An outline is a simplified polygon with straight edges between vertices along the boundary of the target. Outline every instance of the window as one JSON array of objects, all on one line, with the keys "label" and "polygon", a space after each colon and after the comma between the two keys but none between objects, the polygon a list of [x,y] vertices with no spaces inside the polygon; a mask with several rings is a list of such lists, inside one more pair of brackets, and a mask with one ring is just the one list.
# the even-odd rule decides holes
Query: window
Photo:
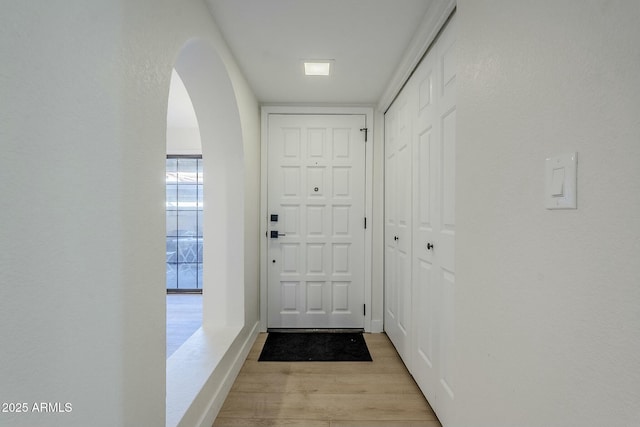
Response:
[{"label": "window", "polygon": [[166,165],[166,286],[168,291],[189,291],[202,290],[202,262],[203,184],[202,161],[201,156],[167,156]]}]

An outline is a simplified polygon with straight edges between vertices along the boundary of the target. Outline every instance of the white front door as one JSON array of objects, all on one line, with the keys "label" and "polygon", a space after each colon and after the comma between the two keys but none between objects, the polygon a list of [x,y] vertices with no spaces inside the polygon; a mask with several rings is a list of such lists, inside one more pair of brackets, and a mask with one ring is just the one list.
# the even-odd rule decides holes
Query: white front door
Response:
[{"label": "white front door", "polygon": [[267,231],[268,243],[267,328],[364,328],[364,271],[365,161],[365,133],[360,130],[366,126],[365,115],[305,115],[269,114],[268,119],[268,136]]}]

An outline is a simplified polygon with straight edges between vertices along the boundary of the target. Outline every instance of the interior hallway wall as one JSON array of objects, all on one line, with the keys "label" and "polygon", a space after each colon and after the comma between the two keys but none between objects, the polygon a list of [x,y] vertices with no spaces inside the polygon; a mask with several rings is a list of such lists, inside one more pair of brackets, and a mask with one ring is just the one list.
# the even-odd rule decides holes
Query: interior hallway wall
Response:
[{"label": "interior hallway wall", "polygon": [[[457,280],[456,311],[458,385],[455,426],[632,426],[640,419],[640,208],[640,22],[640,2],[630,1],[510,1],[459,0],[459,82],[457,168]],[[543,205],[545,157],[578,151],[578,210],[549,211]]]},{"label": "interior hallway wall", "polygon": [[170,84],[170,88],[168,104],[167,131],[166,138],[167,154],[172,155],[202,155],[202,145],[200,131],[193,105],[189,94],[181,78],[177,72],[173,70]]},{"label": "interior hallway wall", "polygon": [[180,48],[193,37],[211,43],[226,64],[236,94],[242,129],[245,164],[245,284],[245,330],[258,321],[258,249],[259,112],[257,103],[201,0],[175,2],[166,0],[99,0],[90,2],[70,0],[63,4],[45,1],[7,2],[0,17],[0,139],[3,151],[0,161],[1,196],[4,208],[0,212],[0,241],[7,250],[0,252],[0,335],[4,338],[0,355],[0,402],[71,402],[72,412],[49,414],[0,414],[0,424],[8,426],[164,426],[165,415],[164,167],[167,101],[171,71]]}]

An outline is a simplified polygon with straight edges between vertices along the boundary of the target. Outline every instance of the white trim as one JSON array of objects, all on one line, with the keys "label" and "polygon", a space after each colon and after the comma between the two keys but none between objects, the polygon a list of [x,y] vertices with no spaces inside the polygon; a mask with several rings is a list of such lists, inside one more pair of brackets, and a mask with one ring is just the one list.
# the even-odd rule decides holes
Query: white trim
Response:
[{"label": "white trim", "polygon": [[383,320],[379,319],[375,319],[377,320],[372,320],[371,324],[371,328],[370,332],[373,333],[382,333],[384,330]]},{"label": "white trim", "polygon": [[377,106],[378,110],[385,112],[391,104],[411,75],[433,42],[451,14],[456,7],[457,0],[446,0],[442,2],[435,2],[430,6],[425,15],[425,18],[416,32],[391,79]]},{"label": "white trim", "polygon": [[[267,250],[268,240],[266,236],[267,230],[267,213],[268,140],[268,114],[325,114],[364,115],[368,132],[365,166],[366,172],[365,181],[365,214],[367,218],[367,229],[365,229],[365,254],[364,299],[367,309],[364,321],[364,330],[371,333],[372,324],[371,320],[372,308],[372,229],[373,207],[372,203],[373,195],[373,159],[374,119],[373,108],[367,107],[329,107],[307,106],[262,106],[261,111],[261,205],[260,233],[261,239],[260,250],[260,331],[266,331],[267,327]],[[383,295],[379,295],[380,301]]]},{"label": "white trim", "polygon": [[267,257],[268,251],[267,228],[267,217],[268,213],[267,198],[268,190],[267,186],[268,176],[268,153],[267,149],[268,133],[268,113],[265,107],[261,107],[261,112],[261,175],[260,218],[260,286],[260,329],[263,333],[267,331],[267,285],[268,281],[267,272]]}]

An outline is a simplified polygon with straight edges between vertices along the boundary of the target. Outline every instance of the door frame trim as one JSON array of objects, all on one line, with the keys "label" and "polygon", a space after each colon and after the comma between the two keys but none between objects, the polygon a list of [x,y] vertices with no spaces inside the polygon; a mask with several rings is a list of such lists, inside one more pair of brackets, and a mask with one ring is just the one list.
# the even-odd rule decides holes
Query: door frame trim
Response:
[{"label": "door frame trim", "polygon": [[260,249],[260,331],[267,332],[267,285],[268,281],[267,270],[267,256],[268,240],[266,236],[268,224],[267,219],[268,212],[267,199],[268,155],[268,127],[269,115],[273,114],[310,115],[361,115],[365,116],[368,138],[365,161],[365,214],[368,219],[365,234],[364,248],[365,252],[364,265],[364,302],[368,308],[364,317],[364,332],[371,332],[372,296],[372,250],[373,210],[373,152],[374,130],[374,109],[366,107],[322,107],[300,106],[267,106],[261,106],[261,145],[260,222],[260,234],[261,238]]}]

